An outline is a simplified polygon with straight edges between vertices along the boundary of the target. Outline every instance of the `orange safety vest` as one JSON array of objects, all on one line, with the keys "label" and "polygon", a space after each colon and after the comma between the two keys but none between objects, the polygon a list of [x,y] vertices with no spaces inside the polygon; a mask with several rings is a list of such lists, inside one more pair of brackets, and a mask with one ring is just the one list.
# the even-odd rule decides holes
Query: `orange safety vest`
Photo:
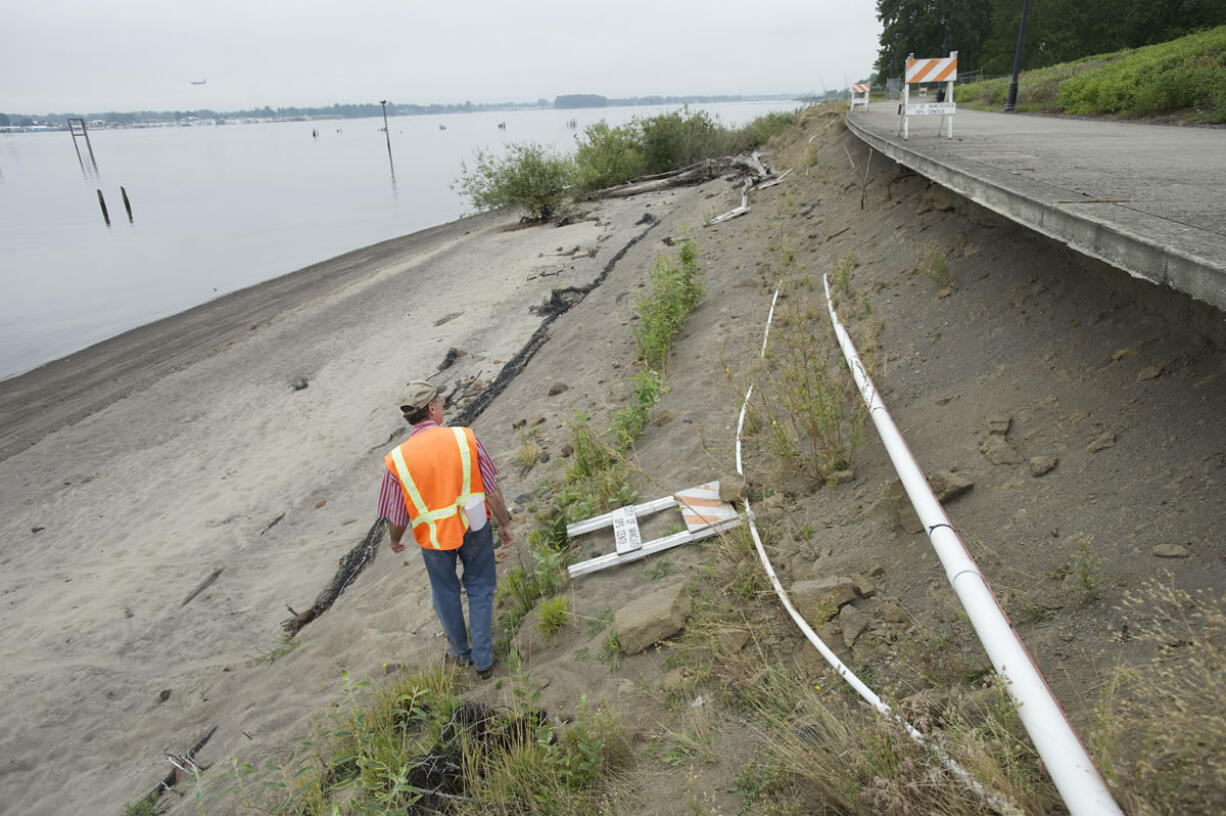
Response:
[{"label": "orange safety vest", "polygon": [[389,470],[398,476],[415,539],[420,546],[429,549],[448,550],[460,548],[469,526],[464,507],[473,501],[485,499],[482,477],[478,464],[476,440],[472,429],[456,427],[434,427],[418,432],[385,456],[385,462]]}]

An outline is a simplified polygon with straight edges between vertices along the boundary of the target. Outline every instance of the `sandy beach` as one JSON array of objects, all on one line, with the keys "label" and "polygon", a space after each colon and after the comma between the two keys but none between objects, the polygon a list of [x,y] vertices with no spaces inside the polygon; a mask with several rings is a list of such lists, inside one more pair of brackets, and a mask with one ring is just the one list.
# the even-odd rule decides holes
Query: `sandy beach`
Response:
[{"label": "sandy beach", "polygon": [[[518,229],[515,215],[478,216],[360,250],[139,329],[0,385],[0,479],[3,489],[0,726],[0,795],[12,813],[112,812],[146,792],[168,769],[164,753],[182,753],[215,725],[209,753],[268,755],[307,730],[307,721],[339,691],[344,670],[356,679],[383,675],[385,664],[439,659],[442,653],[419,561],[383,553],[345,600],[347,619],[361,625],[330,630],[323,620],[312,626],[311,646],[270,664],[259,659],[278,647],[288,604],[305,610],[333,577],[338,559],[359,542],[373,521],[382,453],[406,430],[394,407],[398,390],[407,380],[434,375],[451,348],[465,353],[435,380],[461,406],[499,373],[544,321],[530,309],[547,301],[554,288],[588,286],[617,251],[653,226],[641,219],[651,197],[599,206],[586,219],[564,227]],[[215,582],[185,605],[189,593],[219,568]],[[496,459],[506,464],[509,451],[493,448]]]}]

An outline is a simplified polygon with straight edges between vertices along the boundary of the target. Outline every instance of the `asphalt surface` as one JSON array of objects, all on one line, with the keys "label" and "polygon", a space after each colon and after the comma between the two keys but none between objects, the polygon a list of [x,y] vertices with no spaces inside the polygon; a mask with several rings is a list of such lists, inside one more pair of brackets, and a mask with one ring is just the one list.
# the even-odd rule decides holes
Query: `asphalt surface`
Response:
[{"label": "asphalt surface", "polygon": [[908,141],[898,135],[897,101],[879,101],[848,116],[848,127],[866,143],[900,163],[1001,214],[1137,276],[1172,287],[1226,310],[1226,128],[1184,127],[959,110],[954,118],[952,140],[938,135],[941,116],[910,117]]}]

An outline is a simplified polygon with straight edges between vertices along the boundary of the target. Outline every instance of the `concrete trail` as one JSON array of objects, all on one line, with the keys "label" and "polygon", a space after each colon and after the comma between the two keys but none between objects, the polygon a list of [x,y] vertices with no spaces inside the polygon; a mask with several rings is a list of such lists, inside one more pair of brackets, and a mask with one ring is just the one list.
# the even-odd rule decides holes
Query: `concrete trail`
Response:
[{"label": "concrete trail", "polygon": [[911,117],[909,141],[899,137],[896,101],[875,101],[867,112],[859,110],[847,116],[848,128],[867,144],[892,159],[1006,217],[1137,276],[1170,287],[1226,310],[1226,129],[1197,128],[959,110],[954,119],[952,141],[937,135],[941,116]]}]

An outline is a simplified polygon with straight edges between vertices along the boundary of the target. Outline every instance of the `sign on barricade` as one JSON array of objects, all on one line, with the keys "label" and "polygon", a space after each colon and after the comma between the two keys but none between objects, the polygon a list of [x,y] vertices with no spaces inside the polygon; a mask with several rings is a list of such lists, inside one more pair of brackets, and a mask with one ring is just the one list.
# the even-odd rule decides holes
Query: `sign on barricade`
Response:
[{"label": "sign on barricade", "polygon": [[869,110],[869,96],[871,88],[871,83],[858,83],[851,86],[852,97],[850,110],[854,112],[857,106],[862,106],[865,110]]},{"label": "sign on barricade", "polygon": [[[953,51],[945,58],[916,59],[913,54],[908,55],[906,62],[905,79],[901,104],[899,108],[900,117],[899,132],[903,139],[909,139],[908,117],[924,115],[942,115],[941,127],[947,138],[952,138],[953,117],[956,111],[954,100],[954,83],[957,77],[957,51]],[[936,102],[910,103],[910,85],[937,82],[945,83],[944,89],[938,91]]]}]

